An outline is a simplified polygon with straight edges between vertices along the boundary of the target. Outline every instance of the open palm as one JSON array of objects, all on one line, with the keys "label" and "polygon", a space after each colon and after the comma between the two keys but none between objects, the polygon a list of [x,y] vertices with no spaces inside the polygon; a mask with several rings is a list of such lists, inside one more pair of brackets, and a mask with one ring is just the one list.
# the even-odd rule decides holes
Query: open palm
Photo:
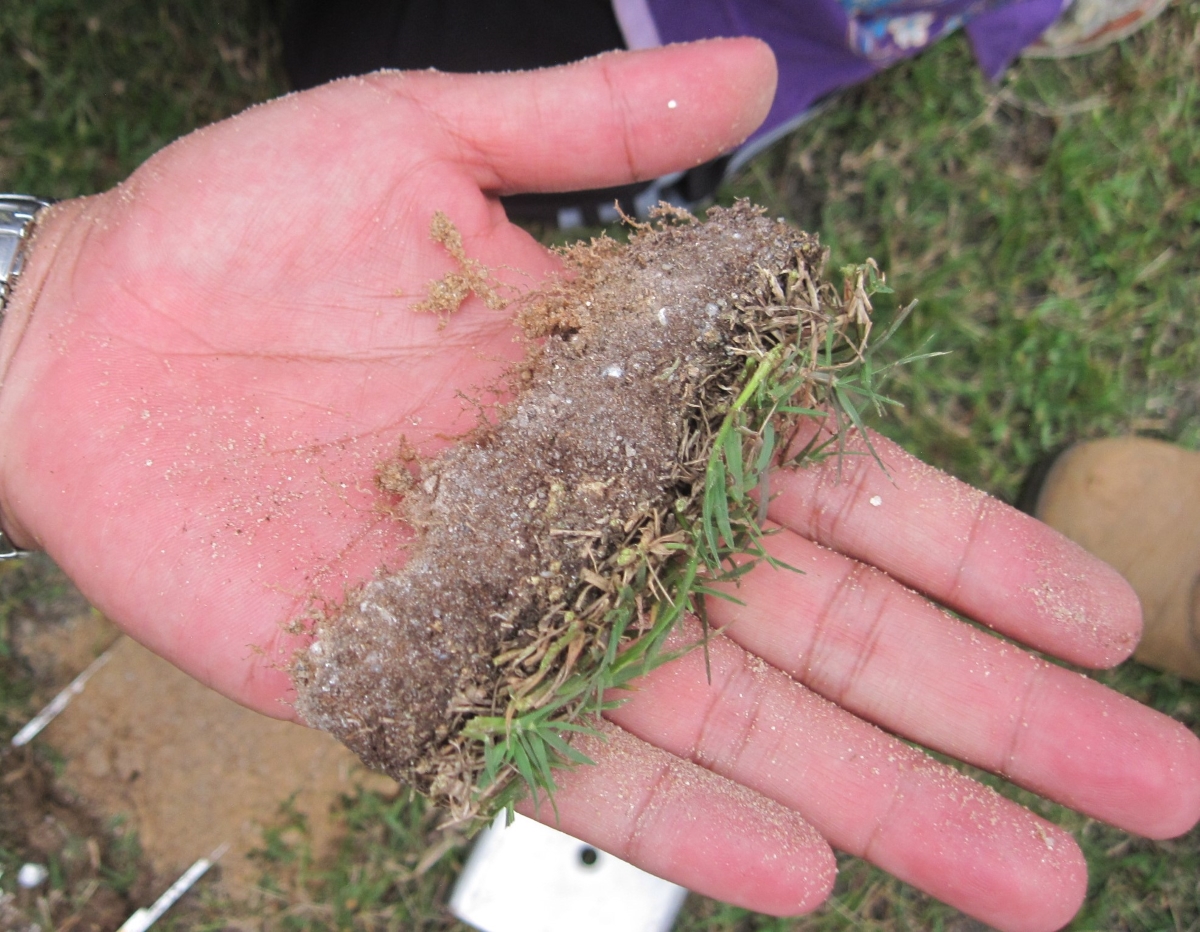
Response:
[{"label": "open palm", "polygon": [[[773,71],[768,51],[753,41],[728,41],[601,58],[544,73],[501,75],[377,74],[281,99],[187,137],[153,158],[117,191],[59,206],[46,220],[0,339],[0,493],[5,525],[20,542],[46,548],[91,600],[141,642],[224,694],[272,716],[291,717],[285,662],[298,643],[284,625],[402,558],[405,531],[372,481],[379,463],[408,443],[428,455],[476,422],[472,406],[523,351],[507,315],[470,299],[446,326],[412,307],[453,262],[428,235],[433,212],[444,211],[462,232],[467,250],[517,292],[556,270],[555,258],[504,217],[500,193],[613,185],[700,163],[741,140],[767,110]],[[885,446],[891,479],[865,460],[840,477],[819,469],[784,477],[770,514],[786,529],[772,543],[805,577],[756,570],[743,587],[744,606],[714,607],[731,635],[713,650],[713,684],[691,660],[658,671],[613,718],[623,729],[595,753],[600,764],[563,777],[563,828],[703,892],[771,912],[810,909],[829,892],[832,845],[863,856],[1002,928],[1052,928],[1069,918],[1082,897],[1085,869],[1071,837],[914,750],[889,731],[994,771],[1100,818],[1158,837],[1186,830],[1200,813],[1200,743],[1169,720],[951,619],[913,589],[1022,641],[1085,665],[1115,664],[1133,648],[1139,624],[1136,602],[1118,578],[1049,531]]]}]

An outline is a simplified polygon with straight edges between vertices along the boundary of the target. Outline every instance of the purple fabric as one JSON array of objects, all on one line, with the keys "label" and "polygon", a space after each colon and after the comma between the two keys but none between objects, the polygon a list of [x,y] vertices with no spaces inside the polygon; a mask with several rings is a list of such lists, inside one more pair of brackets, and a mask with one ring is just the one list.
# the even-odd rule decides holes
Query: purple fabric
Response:
[{"label": "purple fabric", "polygon": [[965,26],[980,68],[990,80],[996,80],[1024,48],[1034,42],[1060,15],[1064,7],[1062,0],[1021,0],[984,12]]},{"label": "purple fabric", "polygon": [[779,64],[779,87],[769,115],[747,144],[796,119],[826,94],[862,81],[891,64],[914,54],[966,23],[978,63],[990,79],[998,76],[1024,46],[1035,40],[1058,15],[1062,0],[836,0],[647,0],[662,42],[667,43],[723,36],[756,36],[770,44]]}]

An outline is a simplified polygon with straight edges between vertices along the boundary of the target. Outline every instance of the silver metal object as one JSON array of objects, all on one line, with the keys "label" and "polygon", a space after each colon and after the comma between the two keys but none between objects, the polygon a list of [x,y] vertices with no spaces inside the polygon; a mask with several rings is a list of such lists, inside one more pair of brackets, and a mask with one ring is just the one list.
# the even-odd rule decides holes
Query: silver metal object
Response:
[{"label": "silver metal object", "polygon": [[149,907],[139,908],[124,922],[117,932],[145,932],[199,880],[224,854],[229,848],[229,843],[222,845],[207,857],[200,858]]},{"label": "silver metal object", "polygon": [[490,828],[481,833],[450,898],[450,909],[457,918],[485,932],[666,932],[671,928],[687,894],[686,889],[660,879],[568,835],[518,815],[512,825],[505,827],[502,812]]},{"label": "silver metal object", "polygon": [[[0,194],[0,322],[2,322],[7,303],[16,282],[24,266],[26,246],[33,230],[37,212],[51,204],[51,200],[22,195]],[[4,532],[0,529],[0,561],[24,557],[29,553],[13,545]]]},{"label": "silver metal object", "polygon": [[0,529],[0,562],[8,560],[24,558],[29,555],[32,551],[24,550],[17,547],[12,543],[2,529]]},{"label": "silver metal object", "polygon": [[82,692],[89,679],[110,660],[116,645],[113,644],[98,657],[67,686],[55,696],[53,700],[13,736],[10,743],[14,747],[21,747],[33,740],[49,723],[63,711],[74,698]]},{"label": "silver metal object", "polygon": [[0,312],[2,312],[24,264],[26,244],[33,229],[36,214],[42,209],[50,205],[53,201],[24,195],[0,194]]}]

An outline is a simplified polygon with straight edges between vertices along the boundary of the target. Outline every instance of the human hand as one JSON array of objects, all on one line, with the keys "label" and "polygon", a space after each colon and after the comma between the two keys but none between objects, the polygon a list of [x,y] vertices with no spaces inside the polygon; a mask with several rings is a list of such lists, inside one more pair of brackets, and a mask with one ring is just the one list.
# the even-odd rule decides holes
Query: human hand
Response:
[{"label": "human hand", "polygon": [[707,160],[746,137],[766,112],[773,91],[774,60],[761,42],[742,40],[599,58],[544,73],[470,76],[426,72],[374,74],[282,98],[190,135],[157,154],[113,192],[56,206],[44,219],[0,337],[0,517],[16,542],[46,549],[96,605],[140,641],[209,685],[266,714],[288,717],[289,680],[281,669],[297,643],[280,626],[314,598],[334,599],[396,557],[405,534],[381,509],[372,474],[397,451],[401,435],[426,455],[474,425],[476,415],[461,397],[482,395],[523,352],[508,316],[470,299],[444,330],[435,316],[410,310],[454,263],[429,233],[435,210],[451,216],[472,256],[524,291],[558,268],[557,260],[525,232],[506,221],[499,194],[625,183]]},{"label": "human hand", "polygon": [[[822,871],[832,881],[828,846],[855,854],[1001,930],[1056,929],[1074,916],[1086,892],[1086,864],[1072,835],[913,747],[911,742],[976,766],[1097,819],[1148,837],[1167,838],[1189,830],[1200,815],[1200,741],[1182,725],[1075,672],[1056,666],[947,613],[942,605],[1024,644],[1088,668],[1110,667],[1131,653],[1141,629],[1137,599],[1117,573],[1047,526],[922,463],[881,437],[871,436],[886,475],[857,439],[855,456],[773,476],[770,515],[780,532],[768,538],[768,551],[804,575],[759,565],[733,594],[744,604],[709,599],[709,621],[725,635],[710,642],[711,684],[699,650],[650,674],[610,720],[625,731],[613,740],[615,762],[571,772],[556,798],[566,830],[608,850],[635,855],[659,874],[686,867],[683,883],[780,914],[817,905]],[[730,800],[734,784],[782,806],[768,809]],[[792,809],[791,846],[780,845],[780,812]],[[712,848],[704,858],[692,858],[695,834]],[[817,831],[805,839],[801,819]]]},{"label": "human hand", "polygon": [[[376,75],[285,98],[193,135],[159,154],[115,192],[62,206],[47,219],[0,337],[0,509],[18,542],[45,547],[96,605],[142,642],[223,693],[270,715],[290,717],[285,663],[298,642],[282,628],[315,598],[333,599],[397,556],[405,533],[380,507],[372,475],[404,435],[425,455],[474,422],[456,394],[480,395],[522,351],[505,316],[470,300],[445,329],[408,309],[451,263],[427,234],[434,209],[448,213],[463,234],[468,252],[522,289],[557,268],[543,248],[504,220],[498,193],[618,184],[706,160],[744,137],[767,109],[772,73],[768,52],[753,42],[728,42],[609,57],[533,76]],[[1148,835],[1181,832],[1197,817],[1198,742],[1170,720],[951,621],[901,583],[1029,643],[1086,664],[1113,663],[1133,647],[1137,606],[1118,579],[1050,532],[884,447],[896,486],[864,465],[850,465],[841,485],[820,469],[781,477],[771,515],[787,529],[771,542],[805,577],[757,571],[740,592],[745,609],[713,605],[715,623],[734,623],[713,649],[713,687],[692,658],[657,672],[612,720],[627,729],[595,752],[599,764],[562,777],[562,828],[707,894],[774,913],[811,908],[827,894],[833,864],[827,842],[862,855],[999,927],[1048,929],[1066,920],[1082,896],[1083,864],[1070,836],[978,788],[866,722],[1004,773],[1050,797]]]}]

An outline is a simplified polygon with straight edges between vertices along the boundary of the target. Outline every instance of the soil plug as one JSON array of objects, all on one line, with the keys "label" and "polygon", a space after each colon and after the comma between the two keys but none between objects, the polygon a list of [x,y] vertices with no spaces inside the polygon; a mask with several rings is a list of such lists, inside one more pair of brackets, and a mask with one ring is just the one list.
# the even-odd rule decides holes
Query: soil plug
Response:
[{"label": "soil plug", "polygon": [[[867,357],[871,294],[886,288],[873,263],[847,269],[841,292],[821,280],[827,254],[816,238],[776,221],[745,202],[709,212],[706,223],[663,205],[650,224],[636,224],[628,245],[603,238],[562,251],[570,275],[523,299],[517,320],[531,344],[516,397],[462,442],[421,466],[404,499],[402,515],[421,532],[401,572],[379,574],[313,627],[314,641],[292,664],[300,713],[309,723],[334,733],[369,765],[413,785],[449,810],[451,821],[480,825],[523,793],[552,794],[554,768],[588,762],[570,743],[605,707],[604,695],[670,658],[665,640],[686,612],[700,615],[715,582],[736,579],[765,554],[761,543],[771,470],[832,454],[845,431],[861,428],[858,405],[875,397]],[[830,428],[800,450],[794,441],[802,418],[824,418]],[[399,462],[381,466],[381,476],[396,474]]]}]

